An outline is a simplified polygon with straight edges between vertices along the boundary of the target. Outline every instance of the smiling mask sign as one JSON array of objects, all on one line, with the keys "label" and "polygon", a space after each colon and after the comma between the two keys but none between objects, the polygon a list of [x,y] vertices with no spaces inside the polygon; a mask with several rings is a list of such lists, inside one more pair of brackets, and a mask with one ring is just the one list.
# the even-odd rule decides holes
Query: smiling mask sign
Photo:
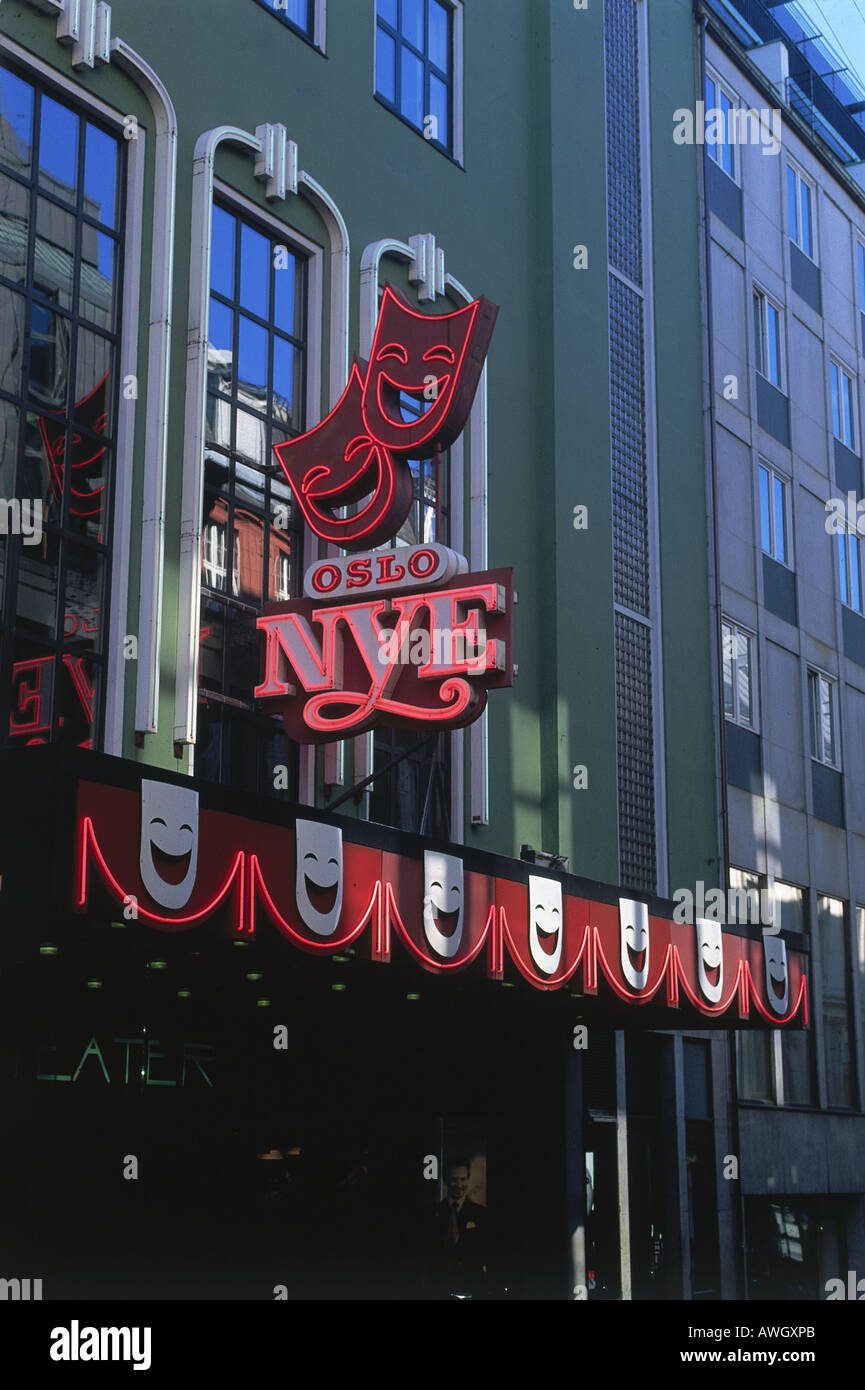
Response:
[{"label": "smiling mask sign", "polygon": [[139,864],[142,882],[155,902],[165,908],[175,910],[185,907],[191,895],[196,877],[198,857],[198,792],[167,783],[143,779],[141,785],[141,823]]},{"label": "smiling mask sign", "polygon": [[385,287],[368,366],[355,361],[343,396],[325,419],[300,437],[275,446],[275,454],[308,527],[321,539],[353,553],[350,559],[328,557],[309,566],[304,581],[305,598],[269,605],[257,623],[265,638],[263,677],[254,695],[282,713],[287,734],[295,741],[313,743],[354,736],[378,725],[461,727],[484,712],[487,689],[512,684],[512,577],[510,569],[469,574],[466,558],[435,542],[359,553],[364,546],[379,547],[398,532],[415,500],[410,461],[435,457],[456,440],[466,425],[483,368],[498,310],[483,297],[451,313],[440,315],[418,313],[392,286]]}]

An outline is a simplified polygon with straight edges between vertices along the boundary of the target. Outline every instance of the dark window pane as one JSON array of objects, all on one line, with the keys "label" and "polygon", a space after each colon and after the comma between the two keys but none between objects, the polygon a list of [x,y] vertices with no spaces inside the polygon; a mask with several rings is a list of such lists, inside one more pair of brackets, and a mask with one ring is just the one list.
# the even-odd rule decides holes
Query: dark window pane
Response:
[{"label": "dark window pane", "polygon": [[76,222],[76,218],[40,196],[37,202],[37,233],[35,253],[35,285],[41,293],[56,300],[60,306],[68,309],[72,308]]},{"label": "dark window pane", "polygon": [[67,746],[92,747],[97,709],[97,702],[101,685],[101,669],[82,655],[67,652],[62,655],[57,717],[59,742]]},{"label": "dark window pane", "polygon": [[75,113],[43,94],[41,108],[40,143],[40,182],[55,195],[68,202],[76,200],[79,118]]},{"label": "dark window pane", "polygon": [[8,69],[0,68],[0,160],[14,170],[25,173],[29,171],[33,137],[33,87]]},{"label": "dark window pane", "polygon": [[16,466],[19,414],[19,407],[0,399],[0,497],[10,498],[16,495]]},{"label": "dark window pane", "polygon": [[19,571],[16,609],[19,633],[35,638],[54,639],[57,626],[57,599],[59,572],[59,541],[56,536],[46,533],[39,546],[22,546],[19,555]]},{"label": "dark window pane", "polygon": [[13,663],[9,736],[10,742],[17,745],[35,744],[48,742],[51,734],[54,686],[55,682],[55,657],[45,653],[43,647],[20,635],[16,638]]},{"label": "dark window pane", "polygon": [[113,327],[116,278],[116,268],[118,248],[114,239],[85,225],[82,234],[82,260],[80,278],[79,311],[81,316],[108,330]]},{"label": "dark window pane", "polygon": [[0,285],[0,386],[10,394],[20,395],[21,385],[21,372],[24,337],[24,301],[23,297]]},{"label": "dark window pane", "polygon": [[66,645],[78,652],[83,650],[100,651],[102,644],[100,616],[104,599],[105,559],[103,553],[90,547],[72,544],[67,553],[66,599],[63,617],[63,634]]},{"label": "dark window pane", "polygon": [[395,41],[379,26],[376,35],[376,91],[388,101],[395,104]]},{"label": "dark window pane", "polygon": [[28,190],[13,180],[3,178],[0,200],[0,274],[8,280],[21,284],[25,282],[27,270],[27,245],[29,229],[29,219],[30,195]]},{"label": "dark window pane", "polygon": [[270,279],[271,247],[269,240],[246,224],[241,226],[240,304],[262,318],[267,318],[269,313],[268,295]]},{"label": "dark window pane", "polygon": [[421,127],[423,122],[423,100],[424,70],[422,61],[411,52],[405,45],[401,45],[401,76],[400,111],[414,126]]},{"label": "dark window pane", "polygon": [[117,158],[117,141],[88,122],[85,139],[84,208],[85,214],[111,227],[116,226]]}]

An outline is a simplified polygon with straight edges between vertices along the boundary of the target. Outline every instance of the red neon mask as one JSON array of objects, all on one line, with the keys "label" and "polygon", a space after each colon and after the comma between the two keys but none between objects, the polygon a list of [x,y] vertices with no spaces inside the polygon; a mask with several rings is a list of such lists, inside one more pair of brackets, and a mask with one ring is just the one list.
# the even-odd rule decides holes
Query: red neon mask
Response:
[{"label": "red neon mask", "polygon": [[[107,385],[109,373],[107,371],[93,391],[76,403],[73,410],[73,424],[68,460],[71,471],[69,493],[70,514],[82,517],[98,516],[102,510],[105,485],[103,464],[106,448],[76,430],[75,426],[80,425],[95,434],[104,434],[107,421]],[[54,498],[58,501],[62,498],[67,438],[66,425],[47,417],[40,417],[39,425]]]},{"label": "red neon mask", "polygon": [[[363,418],[366,432],[380,444],[396,452],[419,458],[431,457],[437,445],[446,449],[465,428],[484,363],[499,308],[483,297],[450,314],[433,316],[419,313],[388,284],[384,290],[363,393]],[[425,413],[403,417],[400,408],[400,392],[410,395]]]},{"label": "red neon mask", "polygon": [[[275,447],[275,452],[306,521],[318,536],[349,550],[374,547],[388,540],[398,529],[408,513],[414,493],[409,468],[365,432],[361,411],[363,383],[357,363],[353,364],[345,392],[327,417],[306,434]],[[369,498],[353,516],[338,518],[337,508]]]}]

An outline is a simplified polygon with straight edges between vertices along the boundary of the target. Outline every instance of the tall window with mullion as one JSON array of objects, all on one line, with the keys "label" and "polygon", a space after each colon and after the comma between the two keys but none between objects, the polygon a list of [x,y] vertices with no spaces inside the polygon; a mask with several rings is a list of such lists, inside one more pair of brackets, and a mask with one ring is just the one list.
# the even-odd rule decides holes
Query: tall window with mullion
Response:
[{"label": "tall window with mullion", "polygon": [[724,703],[726,718],[749,728],[755,727],[755,718],[753,657],[754,639],[750,633],[725,620],[722,624]]},{"label": "tall window with mullion", "polygon": [[788,481],[762,462],[758,467],[761,537],[761,547],[764,553],[783,564],[792,565],[789,541],[788,505],[789,487]]},{"label": "tall window with mullion", "polygon": [[125,168],[125,142],[95,118],[24,71],[0,63],[0,495],[7,513],[0,557],[2,596],[2,724],[5,742],[19,745],[53,742],[82,747],[99,747],[104,719],[112,512],[118,414]]},{"label": "tall window with mullion", "polygon": [[830,377],[833,429],[835,437],[854,453],[857,446],[855,387],[853,375],[833,360],[830,364]]},{"label": "tall window with mullion", "polygon": [[[373,771],[379,774],[373,784],[370,813],[373,820],[441,838],[449,838],[451,767],[449,734],[443,731],[433,735],[429,740],[420,738],[417,731],[386,727],[375,729]],[[410,462],[414,498],[410,512],[393,542],[399,546],[448,541],[448,497],[449,452],[430,459]],[[400,408],[404,421],[421,413],[421,403],[413,396],[401,392]]]},{"label": "tall window with mullion", "polygon": [[376,0],[376,36],[375,87],[377,95],[433,143],[449,153],[453,150],[452,111],[453,55],[453,12],[451,6],[441,0]]},{"label": "tall window with mullion", "polygon": [[[304,430],[307,306],[305,260],[263,225],[259,225],[218,202],[213,207],[202,538],[202,598],[200,644],[200,709],[195,764],[197,775],[264,794],[290,795],[296,790],[297,750],[285,737],[280,720],[256,709],[252,691],[259,680],[260,639],[255,623],[266,602],[291,598],[298,590],[302,527],[290,491],[273,453],[273,447]],[[273,773],[284,765],[288,776]]]},{"label": "tall window with mullion", "polygon": [[855,1082],[853,1029],[850,990],[850,957],[847,906],[843,901],[822,895],[818,900],[818,926],[823,988],[822,1003],[824,1054],[826,1068],[827,1102],[830,1107],[850,1108],[854,1105]]},{"label": "tall window with mullion", "polygon": [[790,239],[810,258],[815,259],[812,223],[812,190],[810,185],[793,167],[787,165],[788,218]]},{"label": "tall window with mullion", "polygon": [[734,149],[731,138],[731,128],[730,113],[738,104],[714,76],[707,73],[705,87],[706,131],[705,135],[708,154],[732,179],[736,178],[734,155]]},{"label": "tall window with mullion", "polygon": [[808,674],[810,733],[811,757],[834,768],[840,768],[838,729],[838,688],[837,681],[820,672],[811,670]]},{"label": "tall window with mullion", "polygon": [[860,613],[865,612],[861,566],[862,559],[860,538],[855,532],[844,527],[836,533],[839,586],[839,595],[842,603]]},{"label": "tall window with mullion", "polygon": [[783,365],[781,335],[781,314],[779,308],[763,291],[755,289],[753,300],[756,360],[757,371],[780,390],[783,390]]}]

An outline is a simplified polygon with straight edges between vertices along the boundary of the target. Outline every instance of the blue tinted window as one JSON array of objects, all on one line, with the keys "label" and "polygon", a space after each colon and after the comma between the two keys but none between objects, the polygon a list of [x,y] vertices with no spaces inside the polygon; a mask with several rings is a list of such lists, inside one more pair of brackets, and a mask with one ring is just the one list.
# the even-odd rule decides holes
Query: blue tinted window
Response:
[{"label": "blue tinted window", "polygon": [[74,112],[56,102],[52,98],[43,95],[41,106],[40,145],[39,161],[40,165],[40,180],[55,195],[68,201],[74,201],[77,181],[79,118]]},{"label": "blue tinted window", "polygon": [[259,2],[291,26],[297,29],[306,37],[311,39],[313,35],[313,0],[259,0]]},{"label": "blue tinted window", "polygon": [[85,215],[111,227],[115,226],[116,217],[117,169],[117,148],[116,141],[98,128],[89,123],[86,127],[84,189],[85,196],[84,211]]},{"label": "blue tinted window", "polygon": [[235,219],[221,208],[214,206],[212,224],[211,279],[211,287],[227,298],[234,296]]},{"label": "blue tinted window", "polygon": [[376,0],[376,94],[393,108],[428,140],[447,150],[452,149],[451,108],[451,75],[453,67],[453,11],[441,0]]},{"label": "blue tinted window", "polygon": [[23,171],[29,168],[33,138],[33,115],[34,93],[31,85],[10,71],[2,69],[0,73],[0,117],[2,121],[2,138],[0,142],[0,159],[11,167]]}]

